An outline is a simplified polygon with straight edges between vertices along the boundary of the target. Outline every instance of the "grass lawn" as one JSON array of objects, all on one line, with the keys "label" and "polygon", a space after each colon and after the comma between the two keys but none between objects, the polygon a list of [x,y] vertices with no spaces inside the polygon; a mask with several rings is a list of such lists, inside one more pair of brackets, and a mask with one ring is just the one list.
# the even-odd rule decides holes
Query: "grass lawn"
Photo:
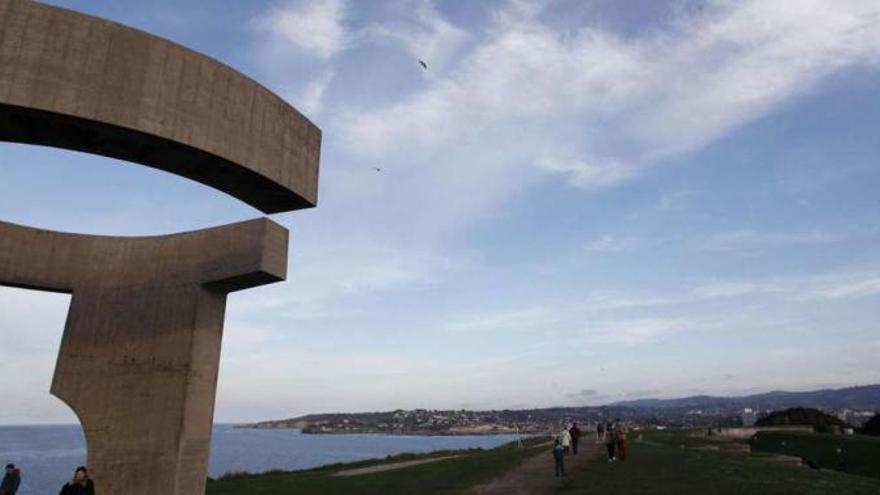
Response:
[{"label": "grass lawn", "polygon": [[[518,465],[523,460],[546,450],[546,438],[524,440],[526,449],[519,449],[513,443],[489,450],[479,450],[445,451],[422,455],[406,454],[385,459],[329,466],[303,471],[277,471],[260,474],[246,474],[226,476],[218,480],[209,479],[206,495],[301,495],[320,494],[324,495],[341,494],[351,495],[424,494],[443,494],[454,493],[499,476]],[[337,471],[396,462],[444,456],[460,455],[461,457],[385,472],[349,477],[331,477]]]},{"label": "grass lawn", "polygon": [[777,453],[805,458],[820,467],[873,477],[880,478],[880,438],[857,435],[851,436],[811,433],[776,432],[760,432],[750,441],[753,451]]},{"label": "grass lawn", "polygon": [[[816,495],[825,494],[880,494],[880,480],[828,470],[820,470],[768,460],[766,455],[752,455],[745,453],[732,453],[694,449],[702,446],[713,445],[713,441],[690,436],[688,431],[644,432],[642,442],[630,440],[628,461],[610,464],[598,457],[573,476],[571,482],[560,490],[560,494],[628,494],[637,493],[641,495],[699,493],[724,495],[763,494],[771,495],[796,494]],[[638,438],[638,431],[631,438]]]}]

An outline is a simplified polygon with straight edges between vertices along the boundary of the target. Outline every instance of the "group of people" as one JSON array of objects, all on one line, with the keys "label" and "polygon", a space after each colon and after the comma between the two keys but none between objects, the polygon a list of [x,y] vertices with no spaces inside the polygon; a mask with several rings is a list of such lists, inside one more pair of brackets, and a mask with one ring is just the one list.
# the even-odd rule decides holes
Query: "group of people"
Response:
[{"label": "group of people", "polygon": [[566,455],[577,455],[579,442],[582,433],[575,422],[569,427],[563,427],[561,431],[556,435],[554,440],[553,455],[555,463],[555,477],[565,476],[564,459]]},{"label": "group of people", "polygon": [[[83,466],[76,467],[74,478],[63,485],[59,495],[94,495],[94,482],[89,478],[87,468]],[[15,495],[17,492],[21,483],[21,470],[11,463],[6,465],[5,475],[0,483],[0,495]]]},{"label": "group of people", "polygon": [[597,442],[604,443],[607,450],[608,462],[623,461],[626,459],[627,451],[627,439],[628,429],[625,422],[618,418],[613,423],[597,424]]},{"label": "group of people", "polygon": [[[597,423],[597,443],[604,443],[608,453],[608,462],[622,461],[626,459],[627,451],[627,439],[628,429],[625,422],[618,418],[612,423]],[[552,451],[555,463],[555,477],[566,477],[564,460],[567,455],[577,455],[579,443],[582,433],[576,422],[569,427],[565,427],[555,436]]]}]

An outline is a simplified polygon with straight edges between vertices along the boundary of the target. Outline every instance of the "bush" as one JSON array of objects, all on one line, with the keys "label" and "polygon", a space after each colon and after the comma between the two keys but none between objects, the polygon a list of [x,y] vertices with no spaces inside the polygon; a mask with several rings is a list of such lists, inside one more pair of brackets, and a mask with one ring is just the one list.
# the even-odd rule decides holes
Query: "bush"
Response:
[{"label": "bush", "polygon": [[860,433],[868,435],[876,436],[880,436],[880,413],[874,415],[871,419],[866,422],[859,431]]},{"label": "bush", "polygon": [[808,465],[876,478],[880,478],[880,439],[858,435],[826,435],[802,432],[783,432],[766,431],[755,434],[750,441],[752,452],[762,452],[788,455],[802,458]]},{"label": "bush", "polygon": [[791,408],[781,411],[775,411],[761,418],[756,422],[756,426],[792,426],[796,425],[803,426],[812,426],[817,432],[829,432],[833,431],[834,427],[841,428],[846,428],[845,422],[836,417],[815,409],[805,408]]}]

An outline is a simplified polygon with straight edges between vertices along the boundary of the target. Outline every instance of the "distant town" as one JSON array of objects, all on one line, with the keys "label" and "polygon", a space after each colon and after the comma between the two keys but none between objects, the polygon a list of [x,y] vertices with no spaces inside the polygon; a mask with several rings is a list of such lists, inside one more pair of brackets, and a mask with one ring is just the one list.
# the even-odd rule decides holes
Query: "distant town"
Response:
[{"label": "distant town", "polygon": [[803,392],[777,392],[741,397],[722,397],[698,396],[679,399],[644,399],[597,406],[485,411],[413,409],[384,412],[316,414],[281,420],[265,421],[241,426],[248,428],[281,428],[300,429],[304,433],[323,434],[346,433],[376,433],[410,435],[464,435],[517,433],[532,434],[553,431],[561,424],[576,421],[586,425],[609,422],[621,417],[634,427],[684,428],[693,427],[752,426],[758,420],[774,411],[792,407],[809,407],[818,409],[836,417],[851,428],[859,428],[880,410],[880,385]]}]

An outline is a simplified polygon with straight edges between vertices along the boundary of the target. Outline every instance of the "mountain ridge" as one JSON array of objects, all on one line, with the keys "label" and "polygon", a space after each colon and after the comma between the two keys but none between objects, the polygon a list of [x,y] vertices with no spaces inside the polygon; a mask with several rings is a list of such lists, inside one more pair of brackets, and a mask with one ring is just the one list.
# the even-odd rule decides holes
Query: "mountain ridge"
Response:
[{"label": "mountain ridge", "polygon": [[745,407],[752,407],[764,409],[771,409],[796,406],[825,408],[880,409],[880,384],[833,389],[829,388],[802,392],[778,390],[742,396],[722,396],[700,395],[669,399],[648,398],[614,402],[605,407],[659,408],[657,409],[688,407],[732,407],[741,404]]},{"label": "mountain ridge", "polygon": [[331,431],[450,431],[458,427],[505,424],[513,428],[539,428],[546,424],[560,421],[560,418],[578,418],[591,421],[623,416],[656,424],[676,425],[709,424],[738,415],[747,407],[757,412],[802,407],[836,410],[848,409],[866,411],[880,411],[880,384],[798,392],[777,390],[743,396],[722,396],[700,395],[671,399],[650,398],[621,401],[599,406],[580,406],[472,411],[468,410],[431,410],[423,409],[368,412],[307,414],[287,419],[263,421],[244,426],[260,428],[298,428],[309,430],[326,428]]}]

